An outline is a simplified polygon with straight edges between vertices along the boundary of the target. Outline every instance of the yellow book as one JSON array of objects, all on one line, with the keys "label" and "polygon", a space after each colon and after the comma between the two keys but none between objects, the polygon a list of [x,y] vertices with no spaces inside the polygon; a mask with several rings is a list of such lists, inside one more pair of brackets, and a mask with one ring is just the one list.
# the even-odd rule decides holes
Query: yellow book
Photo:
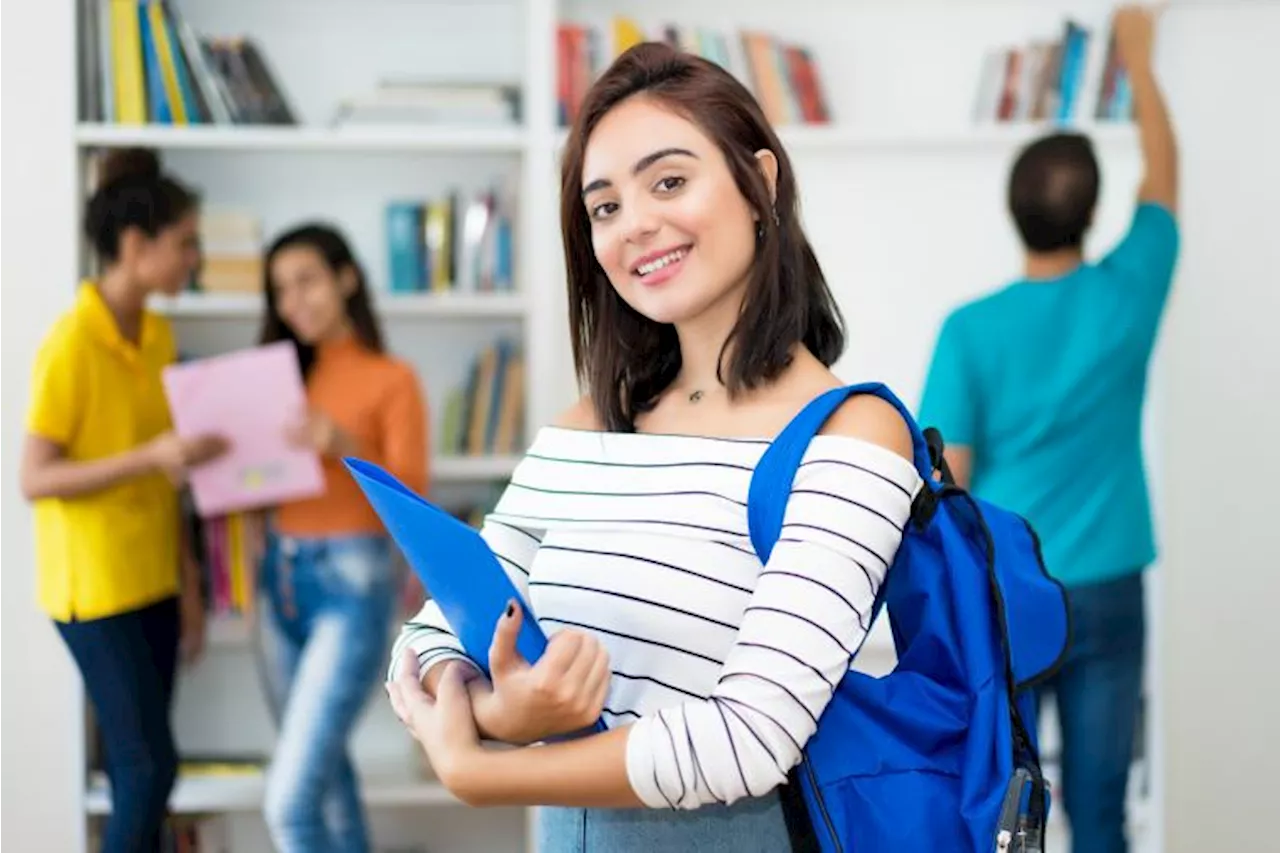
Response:
[{"label": "yellow book", "polygon": [[110,0],[111,47],[117,123],[126,124],[147,124],[147,105],[145,91],[140,24],[136,0]]},{"label": "yellow book", "polygon": [[633,19],[623,16],[615,16],[613,23],[614,59],[633,46],[644,41],[644,34],[641,28]]},{"label": "yellow book", "polygon": [[242,548],[241,519],[237,513],[227,515],[226,522],[226,528],[227,538],[226,547],[228,559],[227,566],[231,583],[231,599],[233,608],[237,611],[243,610],[245,596]]},{"label": "yellow book", "polygon": [[169,30],[163,8],[158,0],[150,0],[147,7],[155,47],[161,71],[161,75],[174,125],[185,125],[189,123],[177,73],[175,53],[169,37]]}]

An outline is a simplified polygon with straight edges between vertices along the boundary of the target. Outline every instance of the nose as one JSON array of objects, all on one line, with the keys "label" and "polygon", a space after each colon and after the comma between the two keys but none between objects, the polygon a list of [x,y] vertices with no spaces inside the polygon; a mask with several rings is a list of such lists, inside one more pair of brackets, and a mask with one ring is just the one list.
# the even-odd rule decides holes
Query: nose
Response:
[{"label": "nose", "polygon": [[632,243],[645,243],[660,229],[660,219],[654,206],[643,201],[636,201],[624,206],[623,213],[622,232],[625,240]]}]

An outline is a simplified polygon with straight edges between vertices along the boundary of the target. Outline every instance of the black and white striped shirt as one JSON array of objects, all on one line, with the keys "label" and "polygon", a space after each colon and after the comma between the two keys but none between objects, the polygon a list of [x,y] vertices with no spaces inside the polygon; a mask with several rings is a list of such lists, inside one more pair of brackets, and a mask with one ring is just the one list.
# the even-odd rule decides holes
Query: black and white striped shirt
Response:
[{"label": "black and white striped shirt", "polygon": [[[752,470],[769,443],[760,440],[595,432],[544,427],[481,532],[531,606],[547,635],[569,626],[597,634],[609,653],[613,676],[604,714],[610,726],[629,724],[627,767],[632,787],[649,807],[689,808],[764,794],[784,781],[833,691],[864,639],[871,604],[899,545],[920,477],[909,462],[885,448],[856,438],[821,435],[812,440],[793,485],[780,538],[766,567],[761,565],[750,544],[746,506]],[[401,631],[392,661],[407,642],[417,652],[422,670],[462,652],[436,605],[430,601]]]}]

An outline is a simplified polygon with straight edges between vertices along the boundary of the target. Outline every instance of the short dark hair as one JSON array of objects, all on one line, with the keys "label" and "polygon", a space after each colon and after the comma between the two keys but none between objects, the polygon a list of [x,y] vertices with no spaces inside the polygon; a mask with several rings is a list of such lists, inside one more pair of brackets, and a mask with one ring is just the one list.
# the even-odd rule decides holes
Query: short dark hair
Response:
[{"label": "short dark hair", "polygon": [[197,207],[198,200],[194,191],[162,172],[159,156],[155,151],[143,148],[112,149],[103,157],[98,187],[87,204],[83,224],[85,234],[102,260],[112,262],[118,258],[121,237],[128,228],[138,228],[151,238],[178,222]]},{"label": "short dark hair", "polygon": [[305,223],[280,234],[267,249],[263,270],[265,306],[259,340],[263,344],[284,340],[293,341],[303,375],[308,376],[315,360],[315,348],[297,338],[280,315],[271,283],[271,263],[277,255],[288,248],[305,247],[313,249],[323,260],[328,268],[336,274],[348,268],[355,274],[356,286],[347,298],[345,307],[355,335],[362,345],[375,352],[384,352],[382,331],[370,300],[366,277],[346,239],[336,228],[322,223]]},{"label": "short dark hair", "polygon": [[[827,367],[835,362],[844,349],[844,322],[801,225],[795,175],[788,157],[757,101],[736,78],[716,64],[662,43],[639,43],[620,55],[588,91],[569,134],[562,162],[561,225],[568,284],[569,317],[574,361],[579,381],[586,385],[601,425],[612,431],[634,431],[635,416],[650,409],[681,370],[681,353],[674,326],[650,320],[628,305],[614,290],[594,255],[589,217],[580,198],[586,141],[600,120],[614,107],[630,97],[644,94],[697,124],[721,149],[739,191],[758,213],[761,230],[741,312],[724,346],[736,341],[721,380],[731,394],[774,380],[790,364],[792,347],[800,341]],[[773,201],[754,153],[767,148],[776,156],[778,168]]]},{"label": "short dark hair", "polygon": [[1083,134],[1060,132],[1039,139],[1029,144],[1018,156],[1011,172],[1008,188],[1009,209],[1025,247],[1030,251],[1041,252],[1082,247],[1086,232],[1091,224],[1100,189],[1100,170],[1090,140]]}]

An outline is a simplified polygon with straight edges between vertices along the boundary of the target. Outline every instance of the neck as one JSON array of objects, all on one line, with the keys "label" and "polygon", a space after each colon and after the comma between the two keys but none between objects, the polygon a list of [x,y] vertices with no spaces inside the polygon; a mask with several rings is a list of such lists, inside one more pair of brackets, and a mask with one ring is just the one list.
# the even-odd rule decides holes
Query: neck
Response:
[{"label": "neck", "polygon": [[334,330],[320,338],[317,344],[317,349],[322,350],[343,348],[353,343],[355,339],[353,330],[347,321],[343,320]]},{"label": "neck", "polygon": [[[735,293],[688,322],[677,325],[676,329],[681,351],[681,369],[671,388],[687,395],[697,393],[708,394],[721,388],[722,384],[718,376],[724,344],[738,317],[741,307],[741,293]],[[731,355],[731,348],[723,353],[726,358]]]},{"label": "neck", "polygon": [[1025,261],[1024,274],[1027,279],[1050,279],[1057,278],[1074,270],[1083,263],[1083,255],[1081,250],[1076,248],[1044,252],[1028,253]]},{"label": "neck", "polygon": [[136,341],[140,334],[141,321],[147,293],[131,281],[127,274],[116,267],[112,267],[101,276],[97,283],[97,288],[123,336],[128,340]]}]

